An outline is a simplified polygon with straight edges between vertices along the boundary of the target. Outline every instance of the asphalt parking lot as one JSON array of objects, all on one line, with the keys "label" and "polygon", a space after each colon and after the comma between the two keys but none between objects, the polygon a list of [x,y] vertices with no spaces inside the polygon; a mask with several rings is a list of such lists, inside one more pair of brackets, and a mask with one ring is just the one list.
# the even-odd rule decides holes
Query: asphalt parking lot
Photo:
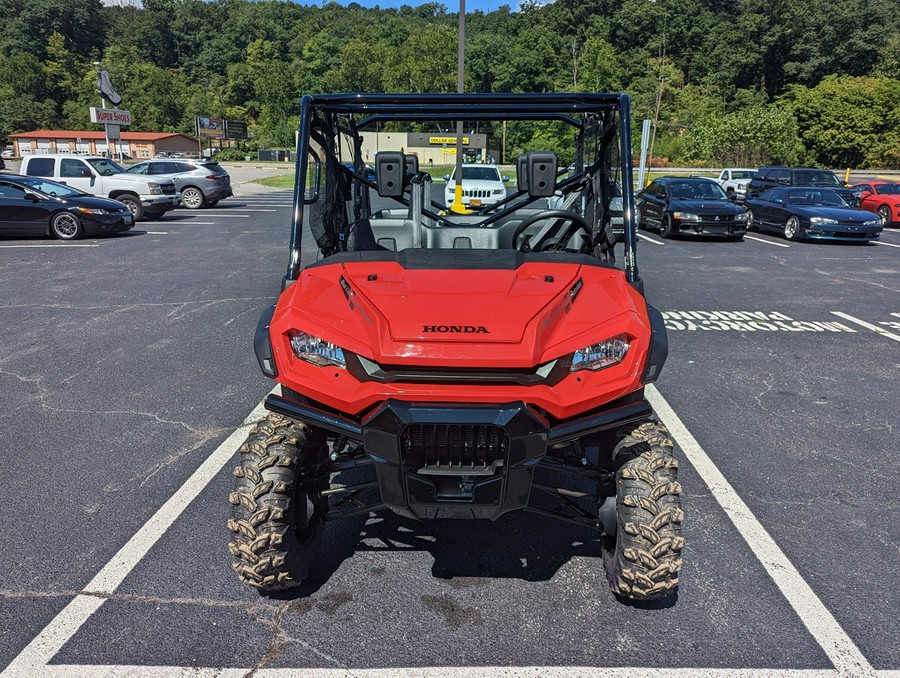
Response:
[{"label": "asphalt parking lot", "polygon": [[237,583],[226,547],[232,458],[271,383],[260,375],[251,344],[258,315],[275,298],[287,261],[290,194],[279,191],[240,195],[211,210],[180,210],[119,237],[69,242],[1,239],[0,441],[5,452],[0,550],[0,667],[3,676],[275,676],[412,675],[581,676],[900,675],[900,539],[896,426],[900,356],[900,230],[887,230],[880,243],[861,246],[795,243],[756,233],[736,244],[709,240],[664,240],[642,231],[638,259],[649,301],[665,313],[671,349],[661,380],[647,395],[678,443],[685,508],[685,566],[675,604],[652,610],[622,605],[608,591],[595,535],[581,528],[516,514],[489,524],[408,521],[388,513],[328,525],[323,556],[300,592],[269,599]]}]

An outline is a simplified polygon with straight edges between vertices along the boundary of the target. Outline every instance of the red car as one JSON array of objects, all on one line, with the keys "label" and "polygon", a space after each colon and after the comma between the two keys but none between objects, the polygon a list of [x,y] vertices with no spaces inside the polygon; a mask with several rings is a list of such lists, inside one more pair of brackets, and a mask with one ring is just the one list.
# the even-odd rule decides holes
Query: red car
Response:
[{"label": "red car", "polygon": [[857,184],[852,187],[859,196],[859,205],[861,209],[877,213],[882,219],[884,226],[900,223],[900,183],[884,181],[872,181]]}]

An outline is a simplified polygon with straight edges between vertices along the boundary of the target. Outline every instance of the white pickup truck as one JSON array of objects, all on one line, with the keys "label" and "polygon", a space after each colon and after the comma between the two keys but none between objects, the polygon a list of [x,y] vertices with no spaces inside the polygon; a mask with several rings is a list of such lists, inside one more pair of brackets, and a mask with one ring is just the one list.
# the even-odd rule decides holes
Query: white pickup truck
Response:
[{"label": "white pickup truck", "polygon": [[741,168],[724,168],[716,180],[731,199],[737,202],[743,202],[746,198],[746,189],[750,180],[756,173],[757,169]]},{"label": "white pickup truck", "polygon": [[127,205],[138,222],[141,218],[156,219],[178,206],[181,198],[172,179],[159,177],[150,178],[126,173],[124,169],[116,163],[104,157],[66,154],[42,154],[23,157],[20,174],[41,177],[71,186],[92,195],[114,199]]}]

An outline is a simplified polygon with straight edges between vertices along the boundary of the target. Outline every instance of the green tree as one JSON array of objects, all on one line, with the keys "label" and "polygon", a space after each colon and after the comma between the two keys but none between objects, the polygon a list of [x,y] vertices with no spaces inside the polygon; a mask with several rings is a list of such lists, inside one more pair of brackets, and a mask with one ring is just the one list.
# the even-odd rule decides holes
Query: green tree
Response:
[{"label": "green tree", "polygon": [[775,105],[759,105],[722,115],[712,115],[696,128],[686,133],[686,158],[691,161],[734,166],[756,167],[770,163],[797,164],[805,160],[805,151],[799,136],[797,121],[790,112]]}]

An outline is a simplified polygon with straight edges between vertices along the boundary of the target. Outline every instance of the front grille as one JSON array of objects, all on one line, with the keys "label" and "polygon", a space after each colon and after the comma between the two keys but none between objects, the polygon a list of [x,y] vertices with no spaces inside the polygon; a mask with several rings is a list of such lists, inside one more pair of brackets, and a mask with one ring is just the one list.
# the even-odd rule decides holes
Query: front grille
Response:
[{"label": "front grille", "polygon": [[503,428],[493,425],[431,424],[411,424],[404,429],[401,438],[402,451],[405,459],[419,474],[450,475],[492,475],[497,467],[502,466],[509,444],[509,439]]},{"label": "front grille", "polygon": [[718,220],[714,217],[703,216],[698,224],[704,227],[721,227],[732,226],[738,223],[735,218],[726,216],[721,216]]},{"label": "front grille", "polygon": [[475,198],[486,198],[491,196],[491,190],[477,189],[465,189],[464,187],[463,193],[464,197]]}]

